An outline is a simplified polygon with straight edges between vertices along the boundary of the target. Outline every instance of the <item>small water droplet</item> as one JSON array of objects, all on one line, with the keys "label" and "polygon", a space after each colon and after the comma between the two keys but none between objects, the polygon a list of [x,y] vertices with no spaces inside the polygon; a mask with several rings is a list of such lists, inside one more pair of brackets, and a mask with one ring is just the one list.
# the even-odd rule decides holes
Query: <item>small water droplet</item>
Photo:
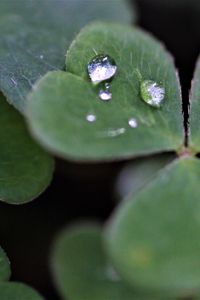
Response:
[{"label": "small water droplet", "polygon": [[10,79],[14,86],[17,86],[17,83],[15,79],[14,78],[10,78]]},{"label": "small water droplet", "polygon": [[138,123],[136,119],[134,118],[130,118],[132,119],[129,119],[128,123],[131,128],[137,128],[138,127]]},{"label": "small water droplet", "polygon": [[105,89],[108,90],[110,89],[110,85],[107,81],[105,84]]},{"label": "small water droplet", "polygon": [[99,94],[99,98],[104,101],[108,101],[112,99],[112,93],[109,92],[109,90],[100,90]]},{"label": "small water droplet", "polygon": [[114,77],[117,71],[117,67],[114,61],[110,56],[101,54],[94,57],[88,65],[87,67],[89,76],[92,82],[92,83],[97,84],[103,81],[109,80]]},{"label": "small water droplet", "polygon": [[40,59],[43,59],[44,57],[44,55],[40,55]]},{"label": "small water droplet", "polygon": [[96,121],[96,115],[92,114],[88,114],[86,117],[86,119],[88,122],[92,122],[91,123]]},{"label": "small water droplet", "polygon": [[114,129],[108,130],[107,135],[110,137],[116,137],[125,133],[126,129],[124,128],[117,128],[119,129]]},{"label": "small water droplet", "polygon": [[154,107],[160,107],[165,97],[165,89],[157,83],[153,81],[149,80],[146,80],[141,83],[141,95],[143,100],[150,105]]}]

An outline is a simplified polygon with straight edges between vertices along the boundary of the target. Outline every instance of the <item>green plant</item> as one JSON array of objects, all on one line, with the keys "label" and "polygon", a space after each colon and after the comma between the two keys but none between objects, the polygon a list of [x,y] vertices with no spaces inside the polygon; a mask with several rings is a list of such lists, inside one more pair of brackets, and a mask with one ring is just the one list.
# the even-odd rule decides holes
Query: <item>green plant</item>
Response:
[{"label": "green plant", "polygon": [[12,299],[21,300],[42,300],[43,298],[36,292],[31,288],[25,285],[25,284],[14,282],[10,282],[9,279],[11,274],[10,265],[9,261],[4,251],[0,247],[0,299],[5,300],[14,300]]},{"label": "green plant", "polygon": [[[107,21],[131,21],[129,12],[123,2],[116,0],[119,5],[113,6],[111,2],[104,5],[100,1],[88,2],[85,17],[81,19],[84,0],[53,1],[49,6],[47,1],[27,1],[21,0],[15,3],[3,1],[0,5],[0,53],[1,125],[0,133],[1,147],[0,154],[1,172],[0,198],[7,203],[18,204],[30,201],[43,191],[48,185],[51,179],[54,167],[53,155],[69,160],[83,162],[100,162],[129,159],[137,157],[151,157],[133,164],[127,177],[133,176],[134,180],[120,197],[125,199],[118,206],[104,228],[100,225],[92,223],[82,223],[63,232],[54,247],[52,258],[52,272],[59,291],[63,299],[78,300],[163,299],[191,297],[198,300],[200,289],[199,240],[200,224],[199,219],[200,209],[198,200],[200,172],[200,164],[197,156],[200,147],[199,134],[200,63],[197,66],[190,97],[189,126],[183,126],[188,123],[187,114],[183,117],[181,90],[179,79],[172,59],[161,43],[144,31],[135,27]],[[10,276],[9,265],[5,253],[0,251],[0,299],[40,299],[38,295],[20,284],[5,282]],[[88,75],[88,64],[93,62],[98,57],[112,58],[112,64],[116,64],[117,72],[105,87],[103,82],[93,85]],[[102,89],[110,94],[111,101],[100,101]],[[74,39],[74,34],[87,23],[97,19],[82,29]],[[28,135],[26,123],[34,139]],[[18,112],[7,103],[5,99],[16,108]],[[73,18],[77,16],[81,16],[74,23]],[[37,14],[39,5],[42,12]],[[66,60],[64,68],[64,56],[66,52]],[[53,21],[54,26],[49,29]]]}]

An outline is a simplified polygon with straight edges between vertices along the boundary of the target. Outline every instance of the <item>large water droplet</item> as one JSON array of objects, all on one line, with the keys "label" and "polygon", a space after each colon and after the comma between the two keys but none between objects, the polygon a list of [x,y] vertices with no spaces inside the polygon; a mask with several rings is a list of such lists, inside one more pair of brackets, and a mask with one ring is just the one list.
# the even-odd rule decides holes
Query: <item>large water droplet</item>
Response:
[{"label": "large water droplet", "polygon": [[114,77],[117,71],[117,67],[114,61],[110,56],[106,55],[96,55],[88,65],[88,73],[91,80],[94,84],[97,84],[103,81],[109,80]]},{"label": "large water droplet", "polygon": [[134,118],[130,118],[132,119],[129,119],[128,123],[131,128],[137,128],[138,127],[138,123],[136,119]]},{"label": "large water droplet", "polygon": [[156,107],[160,107],[165,97],[165,89],[157,83],[153,81],[149,80],[146,80],[141,83],[141,96],[144,101],[150,105]]},{"label": "large water droplet", "polygon": [[99,98],[104,101],[108,101],[112,99],[112,93],[108,90],[100,90],[99,94]]},{"label": "large water droplet", "polygon": [[86,117],[86,119],[88,122],[92,122],[91,123],[96,121],[96,115],[92,114],[88,114]]}]

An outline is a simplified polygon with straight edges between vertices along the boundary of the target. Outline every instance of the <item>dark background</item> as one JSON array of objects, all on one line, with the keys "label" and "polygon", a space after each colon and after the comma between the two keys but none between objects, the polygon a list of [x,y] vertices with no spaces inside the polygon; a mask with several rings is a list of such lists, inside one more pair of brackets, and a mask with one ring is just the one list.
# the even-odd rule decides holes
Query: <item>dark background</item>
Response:
[{"label": "dark background", "polygon": [[[49,265],[51,248],[56,236],[63,227],[72,222],[82,219],[97,219],[103,221],[108,217],[114,206],[115,200],[113,194],[113,187],[116,176],[123,164],[124,163],[116,163],[100,165],[81,165],[69,163],[58,160],[55,176],[51,185],[44,194],[31,203],[21,206],[11,206],[0,202],[0,238],[2,247],[5,249],[11,261],[12,271],[12,279],[18,281],[26,282],[38,290],[49,300],[54,300],[59,299],[54,288],[50,274]],[[167,48],[173,55],[175,59],[175,64],[179,71],[183,90],[184,107],[185,119],[187,124],[187,116],[188,96],[196,60],[200,51],[200,33],[198,22],[200,23],[200,10],[198,4],[198,0],[188,1],[168,0],[170,1],[154,0],[137,0],[139,16],[139,25],[145,29],[151,32],[158,38],[163,41]]]}]

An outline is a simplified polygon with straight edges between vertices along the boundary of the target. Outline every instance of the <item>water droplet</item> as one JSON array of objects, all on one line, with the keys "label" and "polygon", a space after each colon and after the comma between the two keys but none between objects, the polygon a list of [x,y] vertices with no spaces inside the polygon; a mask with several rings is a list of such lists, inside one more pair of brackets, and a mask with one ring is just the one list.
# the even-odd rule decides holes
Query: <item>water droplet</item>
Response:
[{"label": "water droplet", "polygon": [[150,105],[156,107],[160,107],[165,97],[165,89],[157,83],[153,81],[149,80],[146,80],[141,83],[141,95],[143,100]]},{"label": "water droplet", "polygon": [[114,77],[117,71],[117,67],[114,61],[110,56],[106,55],[98,55],[94,57],[88,65],[88,68],[87,66],[89,76],[92,82],[92,83],[97,84],[103,81],[109,80]]},{"label": "water droplet", "polygon": [[136,119],[134,118],[130,118],[132,119],[129,119],[128,123],[131,128],[137,128],[138,127],[138,123]]},{"label": "water droplet", "polygon": [[43,59],[44,57],[44,55],[40,55],[40,59]]},{"label": "water droplet", "polygon": [[119,128],[117,129],[116,129],[112,130],[114,129],[108,130],[107,135],[110,137],[116,137],[125,133],[126,129],[124,128]]},{"label": "water droplet", "polygon": [[112,93],[109,92],[109,90],[100,90],[99,94],[99,98],[104,101],[108,101],[112,99]]},{"label": "water droplet", "polygon": [[88,114],[86,117],[86,119],[88,122],[92,122],[91,123],[96,121],[96,115],[92,114]]},{"label": "water droplet", "polygon": [[17,83],[15,79],[14,78],[10,78],[10,79],[14,86],[17,86]]},{"label": "water droplet", "polygon": [[105,84],[105,89],[108,90],[110,89],[110,85],[107,81]]}]

